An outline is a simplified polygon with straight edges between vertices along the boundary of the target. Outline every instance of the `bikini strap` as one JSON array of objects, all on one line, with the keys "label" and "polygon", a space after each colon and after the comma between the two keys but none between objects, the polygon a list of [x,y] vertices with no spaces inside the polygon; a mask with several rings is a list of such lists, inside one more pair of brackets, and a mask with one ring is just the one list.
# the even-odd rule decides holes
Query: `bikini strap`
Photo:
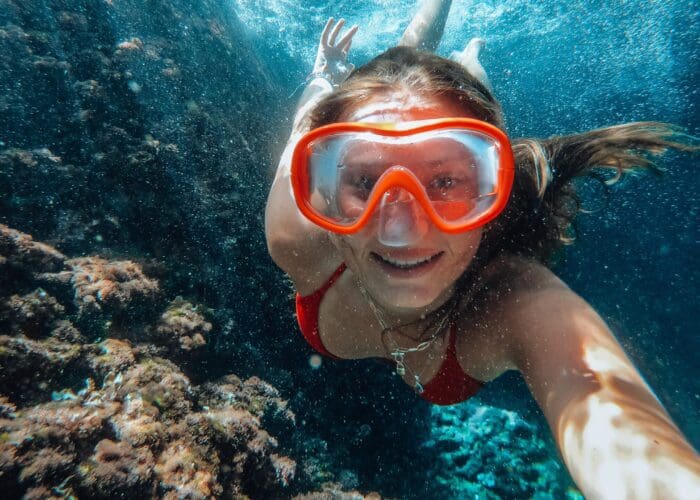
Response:
[{"label": "bikini strap", "polygon": [[347,267],[344,261],[335,271],[324,285],[320,289],[324,295],[328,290],[343,273]]},{"label": "bikini strap", "polygon": [[456,357],[456,342],[457,332],[456,323],[452,321],[450,328],[449,337],[448,352]]},{"label": "bikini strap", "polygon": [[344,261],[340,265],[323,285],[318,289],[314,292],[306,296],[299,296],[303,299],[308,300],[312,300],[313,297],[319,300],[319,301],[343,273],[347,267]]}]

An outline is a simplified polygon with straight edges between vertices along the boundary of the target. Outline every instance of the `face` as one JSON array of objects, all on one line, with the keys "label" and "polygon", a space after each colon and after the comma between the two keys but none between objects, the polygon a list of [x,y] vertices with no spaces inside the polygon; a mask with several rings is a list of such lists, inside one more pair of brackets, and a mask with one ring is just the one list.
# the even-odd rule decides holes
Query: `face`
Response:
[{"label": "face", "polygon": [[[436,228],[416,200],[402,188],[396,188],[386,196],[404,203],[393,203],[390,208],[375,211],[369,223],[360,231],[351,235],[333,235],[333,240],[346,262],[368,291],[384,310],[399,315],[426,314],[440,306],[452,295],[454,283],[470,264],[478,248],[482,233],[480,228],[460,234],[447,234]],[[391,94],[351,110],[342,117],[342,121],[385,122],[405,122],[439,118],[464,116],[463,111],[448,102],[402,94]],[[406,155],[403,163],[431,161],[426,156],[439,155],[440,147],[433,151],[393,151],[396,156]],[[359,150],[357,160],[371,152]],[[402,238],[393,238],[400,233]]]}]

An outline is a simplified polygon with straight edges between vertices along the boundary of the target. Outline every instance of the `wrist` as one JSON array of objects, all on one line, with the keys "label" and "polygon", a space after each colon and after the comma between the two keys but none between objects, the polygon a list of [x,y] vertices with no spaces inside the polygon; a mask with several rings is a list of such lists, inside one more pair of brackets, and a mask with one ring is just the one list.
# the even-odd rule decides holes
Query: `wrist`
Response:
[{"label": "wrist", "polygon": [[323,71],[314,71],[308,75],[306,79],[307,85],[315,80],[323,80],[329,84],[333,89],[338,87],[339,83],[335,79],[330,73]]}]

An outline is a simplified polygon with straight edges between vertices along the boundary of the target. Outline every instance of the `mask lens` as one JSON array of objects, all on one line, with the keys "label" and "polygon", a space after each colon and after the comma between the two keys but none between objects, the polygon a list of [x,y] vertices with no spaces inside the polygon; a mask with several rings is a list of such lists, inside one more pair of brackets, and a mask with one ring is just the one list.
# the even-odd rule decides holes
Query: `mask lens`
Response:
[{"label": "mask lens", "polygon": [[373,191],[376,185],[388,171],[397,166],[407,169],[426,195],[435,213],[446,223],[461,224],[474,219],[492,207],[496,200],[498,187],[499,145],[495,139],[478,131],[456,128],[450,128],[394,137],[370,131],[362,132],[341,132],[319,138],[308,144],[308,199],[315,212],[339,226],[351,226],[365,213],[369,201],[376,195]]}]

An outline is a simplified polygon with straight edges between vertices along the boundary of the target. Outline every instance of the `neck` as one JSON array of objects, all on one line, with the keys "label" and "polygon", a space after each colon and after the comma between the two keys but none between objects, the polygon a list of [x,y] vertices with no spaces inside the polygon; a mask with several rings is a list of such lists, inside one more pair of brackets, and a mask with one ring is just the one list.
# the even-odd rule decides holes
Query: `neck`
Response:
[{"label": "neck", "polygon": [[447,303],[455,292],[454,287],[450,287],[431,303],[423,307],[415,308],[404,308],[391,305],[383,304],[377,301],[362,284],[358,282],[358,285],[363,295],[374,312],[382,327],[395,329],[405,327],[412,325],[420,325],[430,315],[435,312]]}]

